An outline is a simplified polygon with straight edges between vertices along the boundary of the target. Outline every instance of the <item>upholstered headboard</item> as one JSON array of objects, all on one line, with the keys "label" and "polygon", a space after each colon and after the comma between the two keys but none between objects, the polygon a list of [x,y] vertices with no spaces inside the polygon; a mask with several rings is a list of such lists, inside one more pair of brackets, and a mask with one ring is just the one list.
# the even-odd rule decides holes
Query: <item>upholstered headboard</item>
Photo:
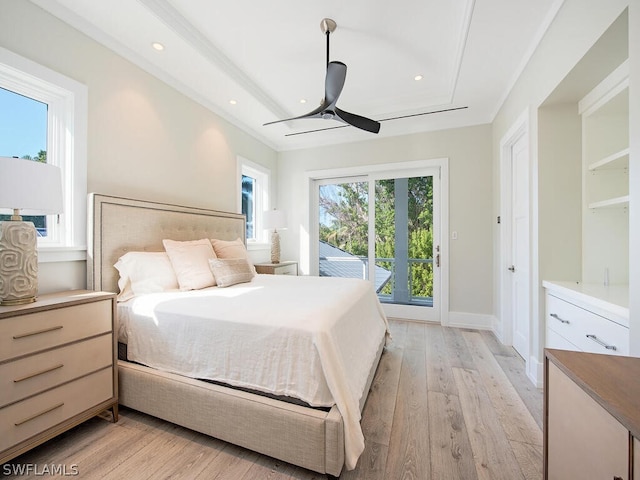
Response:
[{"label": "upholstered headboard", "polygon": [[245,239],[245,217],[241,214],[130,199],[98,194],[89,194],[87,280],[88,289],[118,292],[118,272],[113,266],[122,255],[129,251],[164,251],[162,239],[191,240],[206,238],[214,238],[225,240]]}]

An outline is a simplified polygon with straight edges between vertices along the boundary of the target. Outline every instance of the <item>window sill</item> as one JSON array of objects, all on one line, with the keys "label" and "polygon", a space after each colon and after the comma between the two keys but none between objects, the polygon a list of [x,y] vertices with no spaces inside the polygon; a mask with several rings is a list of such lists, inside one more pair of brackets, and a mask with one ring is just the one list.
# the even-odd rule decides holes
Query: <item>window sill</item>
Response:
[{"label": "window sill", "polygon": [[247,244],[247,250],[250,251],[255,251],[270,250],[270,245],[269,243],[259,242],[250,242],[248,243]]},{"label": "window sill", "polygon": [[38,247],[38,263],[68,262],[73,261],[85,261],[87,258],[87,249],[84,247]]}]

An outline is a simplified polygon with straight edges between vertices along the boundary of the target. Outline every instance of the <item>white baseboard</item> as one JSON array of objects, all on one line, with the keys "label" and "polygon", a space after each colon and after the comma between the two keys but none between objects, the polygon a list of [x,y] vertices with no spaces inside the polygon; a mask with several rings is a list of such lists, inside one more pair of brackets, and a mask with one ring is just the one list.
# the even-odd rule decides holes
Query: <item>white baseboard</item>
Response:
[{"label": "white baseboard", "polygon": [[527,367],[527,376],[536,387],[537,388],[543,388],[544,372],[544,365],[541,361],[540,363],[537,358],[531,355]]},{"label": "white baseboard", "polygon": [[449,312],[448,316],[448,320],[445,326],[460,328],[466,328],[486,330],[492,330],[496,321],[495,317],[492,315],[461,312]]}]

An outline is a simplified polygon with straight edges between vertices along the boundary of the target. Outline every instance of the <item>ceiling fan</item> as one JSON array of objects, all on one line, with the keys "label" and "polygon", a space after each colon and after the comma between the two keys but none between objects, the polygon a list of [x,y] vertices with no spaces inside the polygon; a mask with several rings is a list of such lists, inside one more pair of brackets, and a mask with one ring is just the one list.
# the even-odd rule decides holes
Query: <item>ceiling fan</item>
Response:
[{"label": "ceiling fan", "polygon": [[351,126],[377,134],[380,130],[380,122],[433,114],[465,109],[467,106],[449,108],[399,116],[386,118],[377,121],[339,109],[336,105],[345,83],[347,66],[343,63],[338,61],[329,61],[330,34],[334,32],[337,26],[334,20],[326,18],[321,21],[320,27],[326,37],[327,68],[325,80],[325,95],[320,106],[309,113],[299,116],[265,123],[264,126],[293,120],[311,118],[334,119],[346,124],[341,125],[297,132],[285,134],[285,136],[292,136],[342,128]]},{"label": "ceiling fan", "polygon": [[345,83],[347,66],[343,63],[338,61],[329,61],[329,40],[330,34],[336,29],[337,23],[330,18],[326,18],[321,21],[321,29],[326,36],[327,66],[325,81],[325,96],[320,106],[314,110],[306,114],[296,117],[265,123],[264,126],[268,125],[298,119],[311,118],[334,119],[355,127],[364,130],[377,134],[380,129],[380,122],[339,109],[336,105],[337,102]]}]

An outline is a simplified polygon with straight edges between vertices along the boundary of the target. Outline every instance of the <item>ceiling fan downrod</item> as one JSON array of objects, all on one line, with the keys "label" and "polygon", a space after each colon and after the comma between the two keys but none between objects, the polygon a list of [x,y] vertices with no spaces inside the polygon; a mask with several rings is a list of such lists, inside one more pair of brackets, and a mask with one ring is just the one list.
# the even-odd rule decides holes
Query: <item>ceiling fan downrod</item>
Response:
[{"label": "ceiling fan downrod", "polygon": [[320,26],[322,31],[326,37],[326,65],[328,66],[330,59],[330,42],[329,38],[331,33],[336,29],[337,25],[335,21],[328,18],[324,18],[321,22]]}]

